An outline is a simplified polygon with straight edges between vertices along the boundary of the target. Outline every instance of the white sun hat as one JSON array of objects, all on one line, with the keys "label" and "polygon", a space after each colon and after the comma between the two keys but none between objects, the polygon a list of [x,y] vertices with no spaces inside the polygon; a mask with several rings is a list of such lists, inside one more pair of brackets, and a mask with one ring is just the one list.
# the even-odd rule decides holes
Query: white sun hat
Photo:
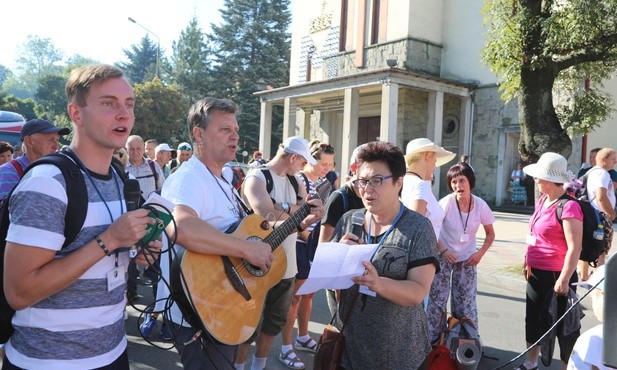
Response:
[{"label": "white sun hat", "polygon": [[409,142],[406,147],[406,156],[417,153],[426,152],[435,152],[437,159],[436,166],[438,167],[443,165],[449,162],[455,158],[456,154],[444,149],[444,148],[434,144],[435,143],[426,138],[417,138]]},{"label": "white sun hat", "polygon": [[570,181],[572,176],[567,169],[567,161],[564,157],[557,153],[551,152],[547,152],[542,154],[537,163],[525,166],[523,170],[526,174],[532,177],[555,183],[565,183]]}]

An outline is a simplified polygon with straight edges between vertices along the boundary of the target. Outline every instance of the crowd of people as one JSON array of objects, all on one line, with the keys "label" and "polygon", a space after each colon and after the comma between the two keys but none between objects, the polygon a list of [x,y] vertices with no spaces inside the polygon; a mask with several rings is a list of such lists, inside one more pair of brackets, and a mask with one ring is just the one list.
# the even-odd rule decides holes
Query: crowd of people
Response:
[{"label": "crowd of people", "polygon": [[[141,274],[152,282],[153,305],[139,327],[144,338],[151,335],[170,295],[169,286],[156,282],[173,280],[172,258],[185,252],[242,259],[258,271],[280,271],[280,277],[263,293],[263,307],[257,324],[241,344],[221,342],[182,307],[172,304],[159,328],[162,338],[173,342],[185,369],[265,369],[274,338],[280,334],[283,342],[276,359],[292,370],[306,368],[300,352],[314,353],[318,345],[308,330],[314,294],[296,295],[307,278],[320,243],[376,244],[376,250],[350,288],[325,292],[335,325],[346,322],[342,369],[428,369],[428,355],[439,340],[446,314],[478,324],[477,295],[477,267],[495,239],[494,216],[488,204],[473,192],[477,177],[467,158],[450,166],[445,179],[449,194],[438,200],[433,190],[433,173],[457,156],[424,137],[407,142],[405,153],[393,144],[379,141],[362,144],[353,151],[344,183],[334,167],[335,148],[324,142],[293,136],[284,140],[270,161],[256,150],[241,188],[234,187],[227,163],[235,160],[241,133],[237,120],[238,105],[230,100],[207,97],[193,103],[188,114],[189,141],[172,148],[169,144],[131,134],[135,119],[133,90],[120,69],[107,65],[89,65],[72,70],[66,88],[72,131],[38,118],[24,124],[21,134],[24,153],[13,160],[13,146],[0,141],[0,199],[10,194],[10,224],[6,241],[4,287],[8,301],[17,310],[12,322],[16,330],[6,345],[3,369],[39,368],[54,369],[129,369],[124,318],[126,302],[138,298],[136,283]],[[525,340],[530,348],[543,333],[539,321],[547,299],[555,299],[557,312],[562,312],[571,300],[574,281],[596,279],[604,270],[589,271],[580,260],[583,215],[578,202],[565,202],[561,221],[555,217],[555,208],[566,192],[564,185],[570,181],[566,159],[557,153],[544,153],[537,163],[513,171],[512,178],[519,186],[525,175],[533,177],[541,195],[529,222],[525,268],[527,278]],[[609,172],[617,163],[616,150],[605,148],[594,152],[594,165],[585,175],[591,202],[603,217],[606,247],[601,266],[612,241],[612,221],[615,217],[615,188]],[[57,151],[75,161],[86,184],[88,202],[86,219],[75,239],[64,246],[67,233],[63,221],[73,198],[58,168],[49,163],[27,170],[30,163]],[[172,214],[176,224],[162,239],[143,245],[136,243],[145,235],[147,226],[155,222],[144,209],[127,211],[122,188],[125,178],[137,179],[143,200],[155,192],[174,204]],[[253,211],[274,226],[293,224],[275,248],[264,239],[240,238],[229,232]],[[572,355],[577,362],[588,347],[581,340],[597,340],[598,330],[580,337],[580,324],[557,334],[563,369]],[[535,370],[543,351],[535,345],[517,370]],[[74,133],[69,147],[59,150],[59,137]],[[175,240],[174,253],[158,253],[169,238]],[[150,253],[137,253],[136,264],[128,263],[132,245]],[[320,198],[318,186],[328,180],[333,190]],[[249,348],[254,341],[256,350],[248,366]],[[484,242],[479,246],[475,237],[483,228]],[[361,232],[350,232],[360,217]],[[45,215],[35,211],[45,205]],[[118,162],[125,173],[115,170]]]}]

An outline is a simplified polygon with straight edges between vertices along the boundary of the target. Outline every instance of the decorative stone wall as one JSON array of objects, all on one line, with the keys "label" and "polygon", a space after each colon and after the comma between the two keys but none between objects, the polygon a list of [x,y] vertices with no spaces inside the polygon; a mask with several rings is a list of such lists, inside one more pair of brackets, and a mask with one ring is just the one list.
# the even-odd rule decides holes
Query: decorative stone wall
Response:
[{"label": "decorative stone wall", "polygon": [[[331,66],[331,60],[336,60],[338,67],[337,76],[344,76],[367,70],[381,69],[387,66],[387,59],[395,59],[397,63],[396,67],[419,72],[427,73],[435,76],[439,76],[441,65],[441,61],[442,47],[438,45],[422,40],[407,38],[378,44],[365,47],[365,64],[363,68],[356,68],[354,61],[355,51],[353,50],[323,57],[324,64]],[[323,78],[332,78],[332,69],[323,68]]]}]

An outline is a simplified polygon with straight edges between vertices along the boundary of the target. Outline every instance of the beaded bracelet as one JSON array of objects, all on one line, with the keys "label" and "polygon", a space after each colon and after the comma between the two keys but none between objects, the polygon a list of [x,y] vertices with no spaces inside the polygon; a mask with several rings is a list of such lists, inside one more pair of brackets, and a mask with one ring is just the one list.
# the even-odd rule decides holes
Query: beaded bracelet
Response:
[{"label": "beaded bracelet", "polygon": [[98,244],[102,249],[104,252],[106,256],[111,256],[111,253],[107,248],[100,237],[97,234],[94,238]]}]

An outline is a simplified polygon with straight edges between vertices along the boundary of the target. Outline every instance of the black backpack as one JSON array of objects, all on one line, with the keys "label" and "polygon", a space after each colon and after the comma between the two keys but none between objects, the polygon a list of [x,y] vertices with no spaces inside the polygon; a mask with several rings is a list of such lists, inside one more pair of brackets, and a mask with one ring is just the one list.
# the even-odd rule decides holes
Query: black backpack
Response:
[{"label": "black backpack", "polygon": [[[88,206],[88,195],[84,177],[73,153],[69,151],[63,151],[48,155],[33,162],[25,169],[24,174],[40,164],[52,164],[59,168],[65,180],[67,194],[72,195],[67,197],[68,202],[65,217],[65,242],[61,248],[65,248],[75,240],[84,223]],[[6,343],[14,331],[11,321],[15,311],[8,303],[3,289],[4,267],[4,258],[9,221],[9,202],[16,185],[0,203],[0,344]],[[113,160],[112,165],[123,182],[127,180],[122,165],[118,160]]]},{"label": "black backpack", "polygon": [[596,267],[598,259],[605,249],[605,232],[602,217],[598,211],[593,207],[589,201],[582,198],[578,199],[571,197],[565,193],[560,199],[556,211],[557,218],[562,226],[563,224],[562,217],[563,207],[566,202],[571,201],[575,201],[580,205],[583,215],[583,226],[582,247],[581,254],[579,259],[588,262],[591,266]]}]

